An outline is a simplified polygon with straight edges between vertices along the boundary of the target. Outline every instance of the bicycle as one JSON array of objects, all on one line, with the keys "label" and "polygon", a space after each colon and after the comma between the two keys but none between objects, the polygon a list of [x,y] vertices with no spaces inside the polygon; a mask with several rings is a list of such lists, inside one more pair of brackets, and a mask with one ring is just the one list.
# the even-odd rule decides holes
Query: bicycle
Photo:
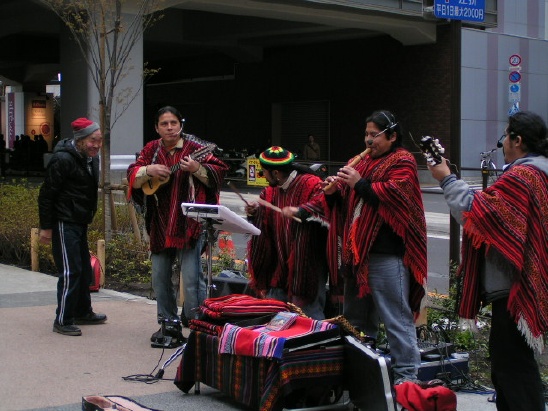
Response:
[{"label": "bicycle", "polygon": [[487,188],[488,186],[492,184],[496,181],[498,177],[498,173],[496,165],[492,159],[493,153],[497,152],[497,147],[489,151],[484,151],[480,153],[481,159],[480,165],[482,176],[482,183],[483,189]]}]

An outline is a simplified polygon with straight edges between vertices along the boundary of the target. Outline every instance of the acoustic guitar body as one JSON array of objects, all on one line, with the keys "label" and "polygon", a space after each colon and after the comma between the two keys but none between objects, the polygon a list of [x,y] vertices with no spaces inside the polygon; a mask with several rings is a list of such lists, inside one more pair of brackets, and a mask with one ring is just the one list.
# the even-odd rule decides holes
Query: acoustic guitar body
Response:
[{"label": "acoustic guitar body", "polygon": [[169,176],[163,179],[159,177],[153,177],[148,181],[143,184],[141,188],[146,195],[151,195],[155,193],[158,189],[161,186],[169,182],[170,178]]},{"label": "acoustic guitar body", "polygon": [[[161,186],[169,182],[170,176],[165,177],[167,178],[153,177],[151,178],[140,187],[146,195],[151,195],[155,193]],[[202,147],[197,150],[189,156],[190,158],[200,162],[202,160],[210,153],[215,150],[217,146],[212,143],[210,143]],[[171,167],[170,171],[170,175],[179,170],[180,166],[180,163],[177,163]]]}]

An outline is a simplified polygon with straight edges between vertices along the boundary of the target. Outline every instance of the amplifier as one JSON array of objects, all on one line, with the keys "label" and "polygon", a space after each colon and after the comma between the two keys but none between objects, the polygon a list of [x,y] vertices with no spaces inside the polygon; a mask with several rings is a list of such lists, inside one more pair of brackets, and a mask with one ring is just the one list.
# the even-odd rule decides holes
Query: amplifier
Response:
[{"label": "amplifier", "polygon": [[442,360],[427,362],[422,362],[418,371],[418,379],[422,381],[429,381],[435,379],[440,379],[445,381],[450,380],[450,381],[462,379],[468,375],[469,371],[469,365],[468,358],[457,358],[449,357]]}]

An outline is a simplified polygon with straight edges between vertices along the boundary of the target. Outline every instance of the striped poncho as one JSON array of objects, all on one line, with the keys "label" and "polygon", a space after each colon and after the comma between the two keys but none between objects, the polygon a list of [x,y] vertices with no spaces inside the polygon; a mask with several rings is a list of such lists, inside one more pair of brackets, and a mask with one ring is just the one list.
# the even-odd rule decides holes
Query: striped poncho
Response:
[{"label": "striped poncho", "polygon": [[[271,288],[280,288],[286,291],[290,300],[298,305],[300,298],[305,304],[313,300],[318,292],[320,273],[327,273],[326,244],[327,228],[316,222],[306,222],[300,223],[292,219],[284,218],[282,214],[268,208],[260,207],[253,222],[261,231],[260,236],[253,236],[248,244],[249,268],[251,279],[250,285],[259,293],[264,292]],[[316,196],[324,198],[320,185],[322,179],[312,174],[298,174],[286,190],[279,187],[267,187],[261,193],[261,198],[280,208],[288,206],[296,206],[309,201]]]},{"label": "striped poncho", "polygon": [[501,176],[496,183],[485,190],[475,192],[470,210],[463,213],[463,228],[462,261],[457,274],[462,277],[463,283],[462,295],[459,306],[459,315],[464,318],[475,318],[482,303],[482,297],[479,270],[479,264],[483,254],[488,255],[490,246],[513,268],[513,281],[510,292],[507,308],[530,346],[539,352],[543,351],[542,334],[548,330],[548,175],[537,168],[529,165],[514,165]]},{"label": "striped poncho", "polygon": [[[318,204],[309,204],[302,206],[305,210],[328,220],[330,225],[328,245],[329,264],[331,276],[330,280],[333,285],[341,284],[343,275],[355,275],[359,286],[358,295],[363,296],[370,292],[368,281],[368,270],[369,252],[382,225],[387,223],[397,235],[402,238],[405,249],[402,262],[409,268],[412,277],[409,303],[412,310],[417,313],[424,302],[427,273],[427,238],[425,217],[415,158],[407,150],[400,148],[384,156],[373,159],[368,155],[354,167],[364,179],[370,181],[372,190],[379,199],[377,208],[370,204],[359,196],[355,190],[346,185],[339,183],[339,193],[332,196],[330,210],[321,210]],[[344,272],[340,270],[345,267],[350,268]]]},{"label": "striped poncho", "polygon": [[181,148],[176,147],[173,155],[168,154],[161,142],[161,138],[150,142],[143,148],[136,162],[130,165],[128,169],[129,192],[128,197],[145,208],[146,229],[150,237],[150,248],[152,252],[160,252],[167,248],[193,248],[202,230],[200,224],[194,219],[184,216],[181,207],[182,202],[192,202],[206,204],[218,204],[220,188],[228,167],[221,161],[211,154],[200,160],[201,164],[207,171],[210,187],[206,187],[199,179],[190,173],[179,170],[172,174],[169,182],[159,187],[153,195],[145,196],[141,189],[131,188],[140,167],[152,164],[163,164],[170,168],[186,156],[190,155],[202,146],[194,141],[185,139]]}]

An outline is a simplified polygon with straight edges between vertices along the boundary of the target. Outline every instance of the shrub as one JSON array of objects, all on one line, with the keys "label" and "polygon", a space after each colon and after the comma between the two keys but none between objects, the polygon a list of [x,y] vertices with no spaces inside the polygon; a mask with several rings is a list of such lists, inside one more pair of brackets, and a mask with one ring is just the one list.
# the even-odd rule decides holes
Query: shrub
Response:
[{"label": "shrub", "polygon": [[[31,263],[31,229],[39,227],[38,205],[39,184],[23,179],[3,179],[0,188],[0,208],[2,212],[0,216],[0,263],[17,266],[23,268],[30,269]],[[116,228],[113,225],[113,236],[106,247],[105,287],[123,291],[150,289],[151,279],[151,263],[146,240],[139,242],[136,238],[125,198],[121,192],[114,192],[115,204],[114,208]],[[103,207],[100,199],[97,213],[88,230],[89,249],[96,253],[98,240],[103,239]],[[223,249],[215,248],[214,253],[215,264],[212,272],[217,273],[226,268],[235,268],[233,251],[228,248]],[[40,244],[38,248],[40,271],[47,274],[57,273],[51,252],[51,246]],[[138,213],[137,222],[140,232],[144,233],[144,220]],[[227,241],[226,237],[220,239]]]},{"label": "shrub", "polygon": [[17,179],[15,180],[4,180],[0,186],[0,208],[2,211],[0,215],[0,261],[5,264],[14,265],[23,268],[30,268],[30,238],[31,228],[38,227],[38,208],[37,201],[39,189],[31,184],[27,179]]}]

